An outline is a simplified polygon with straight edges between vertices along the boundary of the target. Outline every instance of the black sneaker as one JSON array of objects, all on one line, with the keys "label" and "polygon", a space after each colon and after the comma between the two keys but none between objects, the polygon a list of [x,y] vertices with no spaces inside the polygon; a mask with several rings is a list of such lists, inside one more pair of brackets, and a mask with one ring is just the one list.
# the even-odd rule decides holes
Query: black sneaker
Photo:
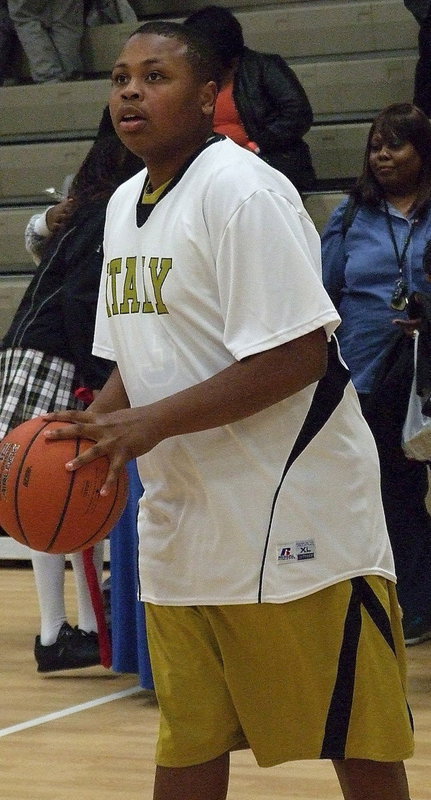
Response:
[{"label": "black sneaker", "polygon": [[35,642],[34,653],[38,666],[37,671],[42,673],[93,666],[101,663],[97,633],[93,632],[88,633],[76,627],[72,628],[68,622],[64,622],[61,627],[56,640],[52,645],[43,646],[40,642],[40,636],[36,636]]},{"label": "black sneaker", "polygon": [[404,638],[406,646],[411,646],[419,644],[427,640],[431,639],[431,620],[426,619],[423,617],[418,617],[410,622],[403,622]]}]

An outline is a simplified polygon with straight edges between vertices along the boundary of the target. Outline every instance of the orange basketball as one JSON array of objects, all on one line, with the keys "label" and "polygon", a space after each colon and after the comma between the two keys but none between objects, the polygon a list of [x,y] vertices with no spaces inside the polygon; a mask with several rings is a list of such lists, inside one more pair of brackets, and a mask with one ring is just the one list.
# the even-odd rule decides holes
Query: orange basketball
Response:
[{"label": "orange basketball", "polygon": [[65,464],[95,443],[86,439],[76,439],[52,441],[45,438],[44,431],[67,426],[72,423],[48,422],[41,418],[34,418],[20,425],[10,432],[0,443],[0,524],[11,537],[35,550],[52,553],[69,553],[86,549],[107,536],[120,517],[127,501],[128,481],[126,468],[120,475],[116,485],[105,497],[99,493],[106,478],[109,464],[107,457],[103,456],[73,472],[66,471]]}]

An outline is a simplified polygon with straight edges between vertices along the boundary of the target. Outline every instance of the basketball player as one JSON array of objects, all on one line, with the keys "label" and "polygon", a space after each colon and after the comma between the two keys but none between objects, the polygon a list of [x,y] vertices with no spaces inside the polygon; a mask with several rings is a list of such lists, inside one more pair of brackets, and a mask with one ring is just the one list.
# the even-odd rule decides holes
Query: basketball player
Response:
[{"label": "basketball player", "polygon": [[319,237],[294,188],[283,175],[224,137],[211,135],[218,71],[209,47],[191,30],[169,22],[149,22],[129,38],[114,67],[110,105],[114,125],[120,138],[148,167],[117,190],[108,206],[104,245],[105,265],[99,300],[94,352],[118,363],[90,410],[48,415],[48,419],[75,421],[77,427],[51,433],[51,438],[90,437],[97,444],[67,466],[73,470],[104,452],[110,457],[111,470],[103,491],[108,491],[121,465],[137,455],[144,491],[139,520],[141,542],[140,585],[146,608],[151,657],[161,715],[153,800],[223,800],[227,795],[230,751],[249,746],[262,767],[297,759],[332,759],[345,800],[409,800],[403,759],[413,754],[411,721],[405,694],[405,660],[392,557],[380,499],[377,453],[332,333],[340,320],[321,284]]}]

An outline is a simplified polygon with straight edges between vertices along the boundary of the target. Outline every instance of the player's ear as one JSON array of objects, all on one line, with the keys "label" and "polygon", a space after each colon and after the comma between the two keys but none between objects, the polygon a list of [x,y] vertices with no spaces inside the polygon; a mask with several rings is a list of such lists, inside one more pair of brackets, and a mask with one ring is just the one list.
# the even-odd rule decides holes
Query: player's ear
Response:
[{"label": "player's ear", "polygon": [[217,94],[217,86],[214,81],[210,81],[205,84],[203,84],[200,90],[200,97],[201,107],[203,114],[207,116],[211,116],[214,112],[215,105]]}]

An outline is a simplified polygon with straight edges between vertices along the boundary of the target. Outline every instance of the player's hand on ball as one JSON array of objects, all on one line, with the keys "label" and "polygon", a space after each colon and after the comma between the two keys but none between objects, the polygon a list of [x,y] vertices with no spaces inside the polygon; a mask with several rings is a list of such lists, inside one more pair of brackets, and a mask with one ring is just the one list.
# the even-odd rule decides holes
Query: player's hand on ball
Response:
[{"label": "player's hand on ball", "polygon": [[66,422],[74,424],[62,428],[60,423],[58,429],[51,430],[45,435],[50,439],[69,439],[86,438],[94,441],[94,445],[65,465],[67,469],[73,471],[103,455],[108,457],[110,466],[106,480],[101,490],[101,494],[107,494],[116,483],[119,475],[127,462],[146,452],[158,443],[156,436],[144,437],[146,426],[142,424],[142,409],[123,409],[106,413],[88,411],[74,411],[54,412],[43,416],[49,422]]},{"label": "player's hand on ball", "polygon": [[[21,543],[41,552],[60,553],[76,552],[92,546],[107,535],[119,519],[126,505],[128,490],[128,474],[125,468],[118,473],[118,479],[110,489],[102,495],[101,489],[106,483],[110,462],[105,455],[82,465],[82,469],[72,472],[65,469],[65,464],[93,446],[93,441],[84,437],[52,440],[44,434],[51,428],[55,430],[59,424],[38,417],[30,419],[8,432],[0,444],[0,468],[2,492],[0,506],[0,523],[7,533]],[[75,425],[69,422],[69,428],[75,429]]]}]

